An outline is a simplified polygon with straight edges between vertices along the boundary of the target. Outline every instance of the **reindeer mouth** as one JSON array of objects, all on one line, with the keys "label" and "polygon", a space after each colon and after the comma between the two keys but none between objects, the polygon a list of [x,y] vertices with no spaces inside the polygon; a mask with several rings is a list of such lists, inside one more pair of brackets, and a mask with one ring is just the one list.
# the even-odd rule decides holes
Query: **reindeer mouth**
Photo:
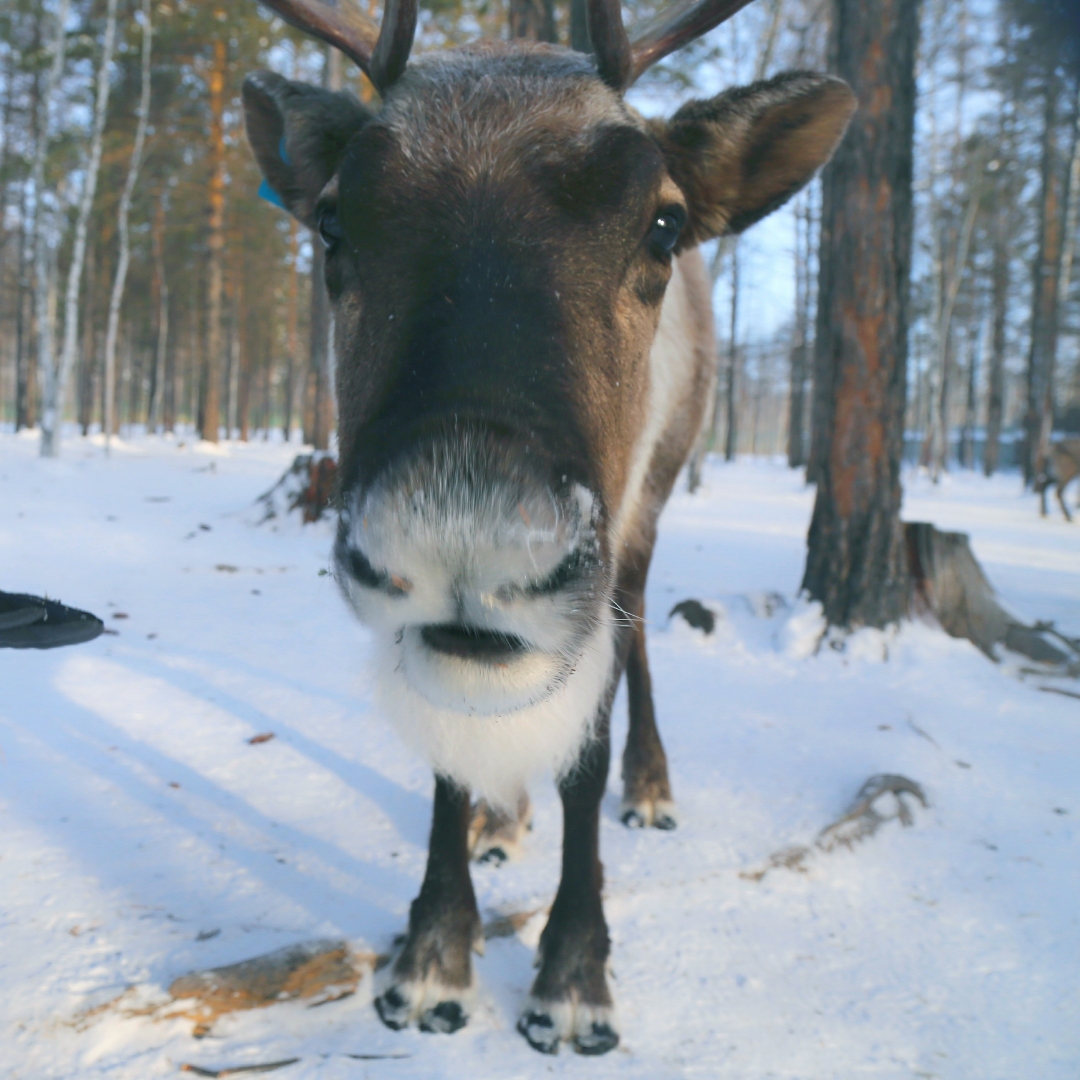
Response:
[{"label": "reindeer mouth", "polygon": [[422,641],[432,650],[454,657],[494,665],[504,664],[529,651],[531,647],[524,639],[514,634],[458,624],[430,624],[422,627],[420,634]]}]

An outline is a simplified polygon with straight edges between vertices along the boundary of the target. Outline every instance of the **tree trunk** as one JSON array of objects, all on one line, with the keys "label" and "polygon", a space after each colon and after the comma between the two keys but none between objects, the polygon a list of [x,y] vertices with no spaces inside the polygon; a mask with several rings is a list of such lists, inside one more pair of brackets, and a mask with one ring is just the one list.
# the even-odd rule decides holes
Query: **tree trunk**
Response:
[{"label": "tree trunk", "polygon": [[554,9],[554,0],[509,0],[508,6],[509,36],[513,39],[520,39],[543,42],[557,43]]},{"label": "tree trunk", "polygon": [[824,177],[815,370],[828,378],[823,446],[803,586],[812,600],[820,601],[829,626],[883,626],[901,618],[908,610],[910,579],[900,518],[900,474],[905,406],[909,283],[913,213],[912,180],[918,4],[906,0],[836,0],[830,46],[832,68],[850,83],[862,104]]},{"label": "tree trunk", "polygon": [[811,212],[808,197],[804,196],[801,207],[797,207],[795,213],[796,236],[795,261],[796,307],[793,340],[790,361],[790,391],[787,454],[789,467],[798,468],[806,464],[805,435],[804,427],[808,368],[810,293],[809,269]]},{"label": "tree trunk", "polygon": [[1023,469],[1025,483],[1031,485],[1042,469],[1048,444],[1052,407],[1052,383],[1058,331],[1058,297],[1063,245],[1063,191],[1056,144],[1058,82],[1052,76],[1047,82],[1045,93],[1038,250],[1033,266],[1031,337],[1028,365],[1028,394],[1024,420]]},{"label": "tree trunk", "polygon": [[[287,443],[291,438],[294,404],[296,397],[296,376],[301,369],[298,356],[299,341],[298,332],[299,282],[298,265],[298,229],[295,218],[289,217],[290,260],[286,331],[286,347],[287,353],[284,380],[282,432]],[[320,240],[314,240],[313,249],[317,249]],[[269,393],[270,381],[268,373],[267,388]],[[270,422],[268,411],[268,427]]]},{"label": "tree trunk", "polygon": [[969,341],[965,411],[960,444],[960,460],[962,467],[972,470],[975,466],[975,438],[976,408],[978,384],[978,371],[982,344],[981,337],[981,327],[976,327],[974,337]]},{"label": "tree trunk", "polygon": [[993,262],[991,274],[992,332],[992,347],[988,391],[986,438],[983,467],[986,477],[992,476],[998,466],[1004,406],[1006,335],[1010,281],[1010,240],[1008,224],[1012,215],[1005,199],[999,195],[993,226]]},{"label": "tree trunk", "polygon": [[244,276],[242,272],[238,277],[237,292],[237,326],[239,361],[238,401],[237,405],[239,434],[240,441],[249,441],[249,424],[250,420],[252,376],[248,335],[248,314],[245,301],[244,288]]},{"label": "tree trunk", "polygon": [[[29,275],[31,264],[32,231],[26,229],[28,206],[27,187],[24,183],[20,209],[18,283],[15,317],[16,346],[15,361],[15,431],[30,426],[28,417],[29,395],[29,377],[32,353],[29,330],[26,317],[26,312],[30,288]],[[35,73],[35,86],[38,79]]]},{"label": "tree trunk", "polygon": [[737,328],[739,289],[739,272],[738,245],[736,240],[731,246],[731,292],[728,361],[726,376],[726,418],[727,424],[725,444],[725,461],[733,461],[737,455],[738,441],[737,419],[738,415],[736,396],[741,386],[740,371],[741,356],[737,341]]},{"label": "tree trunk", "polygon": [[34,195],[34,308],[38,370],[43,373],[50,371],[54,364],[53,323],[50,301],[55,263],[49,236],[49,218],[44,205],[44,178],[50,131],[49,114],[52,99],[62,74],[66,49],[66,24],[69,7],[69,0],[61,0],[57,15],[57,25],[52,51],[52,59],[44,89],[40,95],[37,104],[35,152],[31,175],[31,185]]},{"label": "tree trunk", "polygon": [[73,248],[66,286],[64,313],[64,335],[60,356],[56,357],[51,348],[42,366],[43,378],[41,455],[48,457],[58,456],[66,391],[76,359],[80,296],[89,221],[96,191],[101,159],[103,135],[110,93],[110,70],[115,42],[117,0],[108,0],[102,55],[97,75],[96,97],[90,150],[77,218]]},{"label": "tree trunk", "polygon": [[83,318],[82,339],[76,380],[77,402],[77,418],[83,436],[88,435],[93,420],[94,404],[94,381],[96,376],[95,321],[93,317],[94,307],[97,298],[98,244],[93,242],[88,245],[86,261],[84,305],[89,317]]},{"label": "tree trunk", "polygon": [[209,234],[208,239],[206,352],[202,393],[203,408],[199,426],[202,439],[216,444],[219,437],[223,339],[222,324],[225,178],[224,88],[227,54],[226,38],[219,35],[213,43],[213,60],[208,81],[211,120],[210,143],[211,173],[209,187]]},{"label": "tree trunk", "polygon": [[[135,139],[124,188],[121,196],[118,215],[119,254],[109,303],[105,353],[106,405],[111,410],[113,397],[110,391],[115,379],[116,347],[120,313],[125,287],[130,255],[129,230],[128,226],[131,203],[140,167],[148,123],[150,100],[150,65],[152,34],[150,0],[142,0],[142,40],[141,89],[138,121]],[[107,415],[105,426],[105,446],[108,453],[112,426],[111,415]]]},{"label": "tree trunk", "polygon": [[162,187],[155,213],[152,238],[154,267],[154,288],[156,299],[156,342],[148,408],[148,430],[154,433],[162,413],[162,401],[164,393],[165,368],[169,329],[169,289],[165,266],[165,204],[167,188]]}]

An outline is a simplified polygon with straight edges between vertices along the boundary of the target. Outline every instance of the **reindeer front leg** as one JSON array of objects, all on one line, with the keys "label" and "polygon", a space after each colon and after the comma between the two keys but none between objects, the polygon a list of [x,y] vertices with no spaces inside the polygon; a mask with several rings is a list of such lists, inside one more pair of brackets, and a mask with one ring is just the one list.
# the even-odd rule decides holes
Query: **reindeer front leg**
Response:
[{"label": "reindeer front leg", "polygon": [[411,906],[408,930],[384,976],[384,990],[374,1001],[382,1022],[394,1029],[402,1029],[415,1020],[422,1031],[452,1033],[467,1024],[467,1005],[473,985],[471,951],[482,948],[482,927],[469,872],[468,837],[470,815],[469,792],[437,774],[428,862],[421,892]]},{"label": "reindeer front leg", "polygon": [[599,856],[599,806],[605,790],[610,758],[609,722],[612,692],[606,696],[594,739],[588,743],[572,773],[559,784],[564,814],[562,877],[548,922],[541,937],[537,961],[540,969],[517,1027],[534,1049],[551,1054],[557,1053],[561,1041],[569,1041],[577,1052],[596,1056],[612,1049],[620,1042],[613,1019],[613,1001],[608,987],[606,972],[610,943],[602,905],[603,871]]}]

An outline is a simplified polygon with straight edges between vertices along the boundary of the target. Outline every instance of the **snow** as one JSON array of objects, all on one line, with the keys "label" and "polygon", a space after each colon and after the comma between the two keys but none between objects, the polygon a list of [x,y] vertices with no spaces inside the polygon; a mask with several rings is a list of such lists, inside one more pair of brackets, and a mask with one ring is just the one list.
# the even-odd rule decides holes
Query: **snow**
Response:
[{"label": "snow", "polygon": [[[927,625],[855,635],[845,650],[815,649],[820,624],[813,607],[796,601],[813,494],[779,462],[710,463],[703,494],[677,493],[665,514],[649,587],[650,648],[657,705],[681,815],[677,832],[630,831],[619,825],[617,762],[603,809],[602,842],[622,1045],[603,1059],[536,1055],[513,1029],[529,984],[542,915],[477,959],[478,1001],[470,1026],[451,1037],[385,1030],[370,1007],[370,979],[355,996],[311,1011],[300,1001],[220,1019],[207,1039],[193,1040],[190,1021],[84,1013],[135,985],[134,1000],[158,999],[176,976],[314,938],[342,936],[380,952],[403,926],[424,870],[431,778],[375,715],[365,663],[370,641],[348,614],[327,574],[330,525],[256,524],[255,497],[272,485],[296,450],[276,442],[219,447],[152,437],[117,443],[109,460],[97,444],[69,436],[60,461],[39,460],[36,436],[0,434],[0,588],[47,594],[98,613],[116,633],[74,649],[0,652],[0,1077],[21,1078],[165,1078],[186,1062],[214,1068],[300,1058],[274,1076],[293,1078],[786,1078],[914,1077],[1073,1080],[1080,1060],[1080,859],[1080,700],[1044,692]],[[910,475],[904,516],[968,531],[984,569],[1012,610],[1080,635],[1080,527],[1042,518],[1015,476],[950,475],[939,487]],[[890,821],[872,839],[751,879],[775,851],[811,843],[873,773],[901,773],[924,786],[932,802],[909,829]],[[557,881],[560,810],[550,785],[537,786],[535,829],[519,862],[473,870],[482,912],[530,911],[551,901]],[[712,638],[664,618],[673,603],[692,596],[721,615]],[[625,702],[616,703],[616,754],[625,735]],[[361,1061],[348,1054],[410,1054],[401,1060]]]}]

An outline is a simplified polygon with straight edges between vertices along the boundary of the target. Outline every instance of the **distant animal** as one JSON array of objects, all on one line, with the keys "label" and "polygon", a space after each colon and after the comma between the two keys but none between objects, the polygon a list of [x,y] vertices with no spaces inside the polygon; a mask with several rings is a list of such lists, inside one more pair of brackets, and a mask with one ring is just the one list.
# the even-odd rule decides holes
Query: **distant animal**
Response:
[{"label": "distant animal", "polygon": [[1060,440],[1051,444],[1043,470],[1037,478],[1034,486],[1041,499],[1041,516],[1048,515],[1046,493],[1049,487],[1055,487],[1057,500],[1067,521],[1071,522],[1072,518],[1064,498],[1065,489],[1080,473],[1080,438]]},{"label": "distant animal", "polygon": [[341,477],[335,573],[348,603],[376,635],[381,702],[406,740],[425,754],[436,775],[427,874],[374,1004],[386,1025],[450,1033],[466,1023],[473,980],[470,954],[483,940],[468,858],[508,851],[528,821],[527,782],[540,769],[555,773],[564,809],[562,877],[539,948],[538,973],[517,1027],[534,1049],[553,1054],[563,1041],[585,1055],[609,1052],[620,1040],[607,975],[610,942],[601,899],[599,812],[610,763],[610,707],[625,669],[631,723],[622,765],[624,823],[669,830],[676,822],[667,762],[655,722],[643,619],[645,585],[660,512],[699,430],[716,368],[709,282],[697,245],[747,228],[791,198],[831,156],[856,105],[850,88],[837,78],[797,71],[684,105],[669,120],[644,118],[624,101],[624,91],[650,64],[724,20],[748,0],[708,0],[672,8],[630,41],[616,0],[588,0],[592,57],[547,44],[489,41],[408,59],[416,22],[416,0],[390,0],[380,28],[351,3],[266,0],[284,19],[345,51],[372,79],[382,98],[377,111],[353,98],[258,71],[243,86],[248,137],[267,182],[285,207],[322,239],[335,329]]}]

